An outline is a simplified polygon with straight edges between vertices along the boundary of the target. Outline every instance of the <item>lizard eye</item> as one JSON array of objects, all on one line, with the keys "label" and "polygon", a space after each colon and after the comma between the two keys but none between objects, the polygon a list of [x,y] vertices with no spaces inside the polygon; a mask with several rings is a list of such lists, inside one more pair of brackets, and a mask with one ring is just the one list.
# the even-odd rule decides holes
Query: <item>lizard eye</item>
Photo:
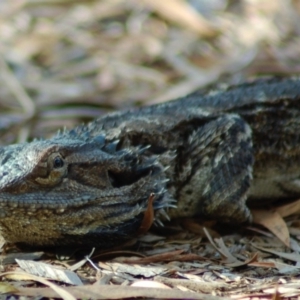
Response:
[{"label": "lizard eye", "polygon": [[39,172],[40,177],[35,177],[35,181],[41,185],[46,186],[50,186],[48,187],[54,186],[60,183],[66,175],[68,170],[67,168],[68,166],[61,154],[57,152],[51,154],[46,158],[48,159],[48,163],[43,163],[39,169],[40,173]]},{"label": "lizard eye", "polygon": [[56,156],[53,161],[53,168],[56,169],[62,168],[64,166],[64,162],[62,158],[60,156]]}]

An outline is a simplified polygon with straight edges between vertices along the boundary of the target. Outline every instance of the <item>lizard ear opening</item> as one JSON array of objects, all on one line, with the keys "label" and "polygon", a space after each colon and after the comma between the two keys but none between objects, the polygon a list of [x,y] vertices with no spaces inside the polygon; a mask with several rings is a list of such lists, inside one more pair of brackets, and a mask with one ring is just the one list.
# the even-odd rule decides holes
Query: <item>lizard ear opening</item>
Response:
[{"label": "lizard ear opening", "polygon": [[130,185],[141,179],[141,178],[146,176],[150,174],[150,173],[154,171],[154,167],[151,165],[139,165],[141,166],[136,166],[128,169],[122,170],[108,170],[107,173],[111,183],[112,187],[119,188],[123,186]]}]

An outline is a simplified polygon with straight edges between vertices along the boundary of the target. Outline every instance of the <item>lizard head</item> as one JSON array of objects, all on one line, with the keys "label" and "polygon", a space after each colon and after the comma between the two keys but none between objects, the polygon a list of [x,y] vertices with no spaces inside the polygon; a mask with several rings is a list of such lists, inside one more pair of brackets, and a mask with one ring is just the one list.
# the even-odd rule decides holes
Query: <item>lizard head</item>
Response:
[{"label": "lizard head", "polygon": [[146,166],[139,151],[135,152],[124,150],[116,151],[116,143],[118,142],[100,146],[93,141],[85,143],[79,140],[72,140],[68,142],[55,139],[29,143],[21,145],[16,145],[0,148],[0,191],[15,194],[25,194],[43,190],[50,192],[62,187],[64,184],[72,182],[74,188],[82,186],[85,190],[87,186],[104,190],[131,184],[148,173],[155,165],[154,160],[148,161]]},{"label": "lizard head", "polygon": [[144,154],[145,149],[118,149],[118,141],[110,142],[105,142],[105,137],[99,136],[91,139],[87,142],[74,139],[66,140],[58,137],[49,140],[39,141],[18,145],[13,145],[0,148],[0,228],[3,235],[8,241],[36,245],[67,245],[74,244],[110,246],[123,240],[137,231],[147,205],[147,201],[151,193],[156,193],[155,208],[160,208],[168,205],[164,200],[165,188],[165,182],[162,167],[155,158]]}]

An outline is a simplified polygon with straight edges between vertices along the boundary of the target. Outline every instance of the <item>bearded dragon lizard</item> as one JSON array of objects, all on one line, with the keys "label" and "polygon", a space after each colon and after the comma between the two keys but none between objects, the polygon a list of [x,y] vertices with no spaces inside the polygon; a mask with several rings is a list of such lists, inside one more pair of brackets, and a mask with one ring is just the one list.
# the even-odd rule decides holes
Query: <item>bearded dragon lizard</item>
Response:
[{"label": "bearded dragon lizard", "polygon": [[154,193],[155,220],[159,223],[168,218],[196,216],[213,218],[221,222],[237,223],[250,222],[252,218],[249,205],[277,200],[290,200],[300,196],[300,80],[296,78],[257,79],[251,82],[204,92],[197,92],[182,98],[161,104],[108,114],[88,124],[58,133],[51,139],[0,147],[0,231],[6,241],[37,246],[76,245],[111,247],[135,236],[143,219],[149,196]]}]

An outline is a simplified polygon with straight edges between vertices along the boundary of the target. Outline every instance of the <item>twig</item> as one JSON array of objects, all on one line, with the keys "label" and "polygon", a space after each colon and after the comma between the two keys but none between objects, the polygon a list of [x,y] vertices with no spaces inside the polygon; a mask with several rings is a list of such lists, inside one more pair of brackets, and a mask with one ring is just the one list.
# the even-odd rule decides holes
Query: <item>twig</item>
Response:
[{"label": "twig", "polygon": [[5,60],[1,54],[0,55],[0,62],[1,74],[5,82],[11,91],[11,92],[16,98],[19,103],[23,109],[28,119],[32,118],[35,114],[36,112],[36,107],[32,99],[27,93],[24,88],[19,81],[15,76],[7,64]]}]

